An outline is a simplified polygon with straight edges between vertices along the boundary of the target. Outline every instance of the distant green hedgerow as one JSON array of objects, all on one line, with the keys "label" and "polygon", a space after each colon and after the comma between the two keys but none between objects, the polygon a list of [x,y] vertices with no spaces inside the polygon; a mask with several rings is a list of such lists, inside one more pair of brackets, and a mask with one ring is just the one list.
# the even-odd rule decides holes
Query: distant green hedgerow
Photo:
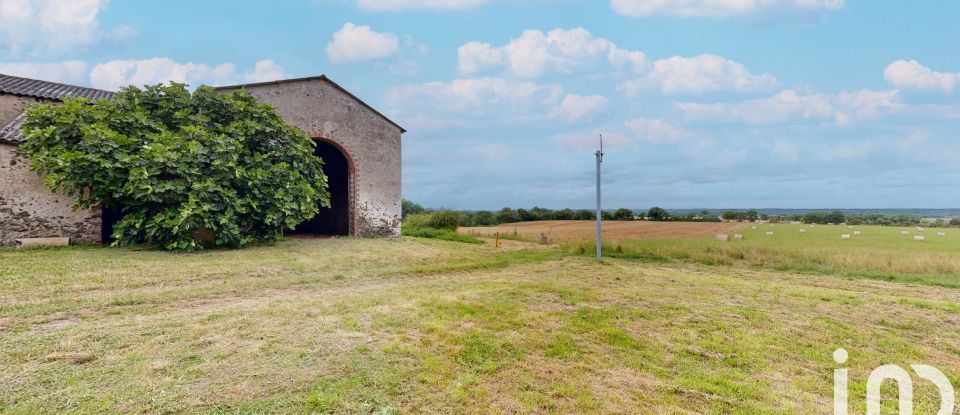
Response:
[{"label": "distant green hedgerow", "polygon": [[436,212],[422,213],[412,214],[406,217],[402,226],[402,235],[409,236],[447,240],[459,242],[478,244],[482,244],[482,241],[472,236],[459,234],[456,232],[460,218],[460,213],[449,211],[438,211]]},{"label": "distant green hedgerow", "polygon": [[113,237],[118,245],[150,243],[168,250],[201,250],[206,239],[215,246],[239,247],[256,240],[267,241],[278,239],[284,228],[291,228],[319,213],[319,206],[329,206],[329,194],[321,160],[313,155],[314,143],[300,131],[284,123],[269,105],[259,102],[245,90],[222,95],[205,86],[191,93],[183,84],[123,88],[113,99],[93,103],[84,99],[67,99],[63,105],[38,105],[29,110],[23,129],[27,139],[18,149],[31,160],[33,169],[45,176],[46,185],[75,199],[74,209],[105,207],[119,210],[124,217],[113,227]]}]

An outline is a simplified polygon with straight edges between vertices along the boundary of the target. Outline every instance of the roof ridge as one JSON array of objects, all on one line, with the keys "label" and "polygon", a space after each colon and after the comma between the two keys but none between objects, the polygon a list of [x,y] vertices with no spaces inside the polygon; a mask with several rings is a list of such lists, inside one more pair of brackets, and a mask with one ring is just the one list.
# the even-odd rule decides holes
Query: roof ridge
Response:
[{"label": "roof ridge", "polygon": [[10,94],[60,100],[69,97],[82,97],[92,99],[107,99],[112,98],[115,93],[111,91],[95,88],[50,81],[28,78],[0,73],[0,93],[6,93]]},{"label": "roof ridge", "polygon": [[402,133],[406,133],[407,130],[374,108],[323,74],[316,76],[294,78],[271,81],[231,85],[212,87],[216,90],[239,89],[243,89],[247,87],[271,85],[277,84],[317,80],[321,80],[326,82],[349,97],[357,102],[394,126],[400,129]]}]

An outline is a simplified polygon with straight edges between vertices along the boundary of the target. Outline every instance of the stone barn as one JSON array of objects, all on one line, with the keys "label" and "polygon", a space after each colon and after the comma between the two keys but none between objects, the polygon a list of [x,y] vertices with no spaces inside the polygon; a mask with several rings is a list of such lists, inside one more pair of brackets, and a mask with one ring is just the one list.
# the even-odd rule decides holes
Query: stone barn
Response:
[{"label": "stone barn", "polygon": [[[325,76],[261,83],[219,87],[217,91],[228,92],[242,88],[275,107],[279,115],[289,124],[301,129],[317,143],[315,155],[325,160],[324,170],[329,180],[332,206],[287,233],[313,235],[396,236],[400,234],[401,208],[401,139],[404,129]],[[79,96],[94,99],[111,99],[113,92],[0,74],[0,245],[13,245],[18,238],[69,237],[72,242],[96,243],[109,240],[111,224],[118,218],[111,212],[70,210],[71,200],[48,189],[37,174],[29,170],[29,162],[15,151],[24,138],[19,130],[25,109],[38,103],[56,103],[67,97]]]},{"label": "stone barn", "polygon": [[404,129],[325,76],[311,77],[215,88],[224,92],[245,89],[262,101],[271,104],[287,123],[302,130],[317,143],[315,154],[325,161],[324,169],[331,191],[331,209],[322,208],[316,218],[297,227],[293,232],[298,233],[329,235],[396,236],[400,235],[401,209],[401,136]]},{"label": "stone barn", "polygon": [[24,139],[18,128],[24,120],[23,111],[33,105],[40,103],[56,103],[67,97],[83,97],[93,99],[108,99],[114,96],[112,92],[95,89],[4,75],[0,73],[0,245],[13,245],[17,239],[44,237],[68,237],[77,242],[96,243],[102,240],[102,224],[100,211],[71,211],[72,200],[66,196],[53,193],[43,184],[41,178],[29,169],[29,162],[16,152],[17,145]]}]

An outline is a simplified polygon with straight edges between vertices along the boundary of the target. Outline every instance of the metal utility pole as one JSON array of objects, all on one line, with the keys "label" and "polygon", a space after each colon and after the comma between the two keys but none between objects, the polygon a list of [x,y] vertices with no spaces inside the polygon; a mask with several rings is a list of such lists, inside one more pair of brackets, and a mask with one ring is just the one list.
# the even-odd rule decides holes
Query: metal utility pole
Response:
[{"label": "metal utility pole", "polygon": [[601,259],[602,228],[601,191],[601,166],[603,154],[602,147],[602,134],[600,134],[600,149],[595,152],[596,160],[596,257],[599,262]]}]

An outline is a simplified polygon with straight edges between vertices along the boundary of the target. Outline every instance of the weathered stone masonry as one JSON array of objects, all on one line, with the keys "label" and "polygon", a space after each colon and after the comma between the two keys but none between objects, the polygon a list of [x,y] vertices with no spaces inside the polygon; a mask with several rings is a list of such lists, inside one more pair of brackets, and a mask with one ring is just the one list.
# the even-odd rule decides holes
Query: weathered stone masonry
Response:
[{"label": "weathered stone masonry", "polygon": [[[324,76],[306,78],[217,88],[223,92],[244,88],[263,101],[274,106],[287,123],[301,129],[316,140],[330,143],[346,156],[348,163],[349,234],[359,236],[396,236],[400,234],[401,210],[401,136],[405,130]],[[23,138],[19,131],[20,114],[27,108],[42,102],[58,102],[67,96],[84,96],[92,99],[111,98],[114,93],[94,89],[8,76],[0,74],[0,245],[9,245],[20,238],[67,236],[74,242],[99,242],[101,238],[101,216],[99,211],[70,211],[71,199],[52,192],[42,183],[42,179],[29,168],[29,161],[15,151]]]},{"label": "weathered stone masonry", "polygon": [[69,236],[73,242],[98,243],[101,238],[101,225],[100,212],[87,210],[75,211],[70,210],[73,201],[66,196],[53,193],[43,183],[41,178],[30,169],[29,161],[17,152],[17,146],[22,139],[18,131],[21,113],[28,108],[39,103],[55,103],[67,96],[110,97],[110,92],[61,84],[0,75],[0,245],[11,245],[19,238],[52,237]]},{"label": "weathered stone masonry", "polygon": [[406,131],[324,76],[315,77],[217,88],[222,91],[232,91],[243,87],[259,99],[274,106],[287,123],[302,130],[315,139],[331,142],[345,154],[350,164],[350,171],[351,235],[364,236],[396,236],[400,234],[401,210],[401,135]]}]

